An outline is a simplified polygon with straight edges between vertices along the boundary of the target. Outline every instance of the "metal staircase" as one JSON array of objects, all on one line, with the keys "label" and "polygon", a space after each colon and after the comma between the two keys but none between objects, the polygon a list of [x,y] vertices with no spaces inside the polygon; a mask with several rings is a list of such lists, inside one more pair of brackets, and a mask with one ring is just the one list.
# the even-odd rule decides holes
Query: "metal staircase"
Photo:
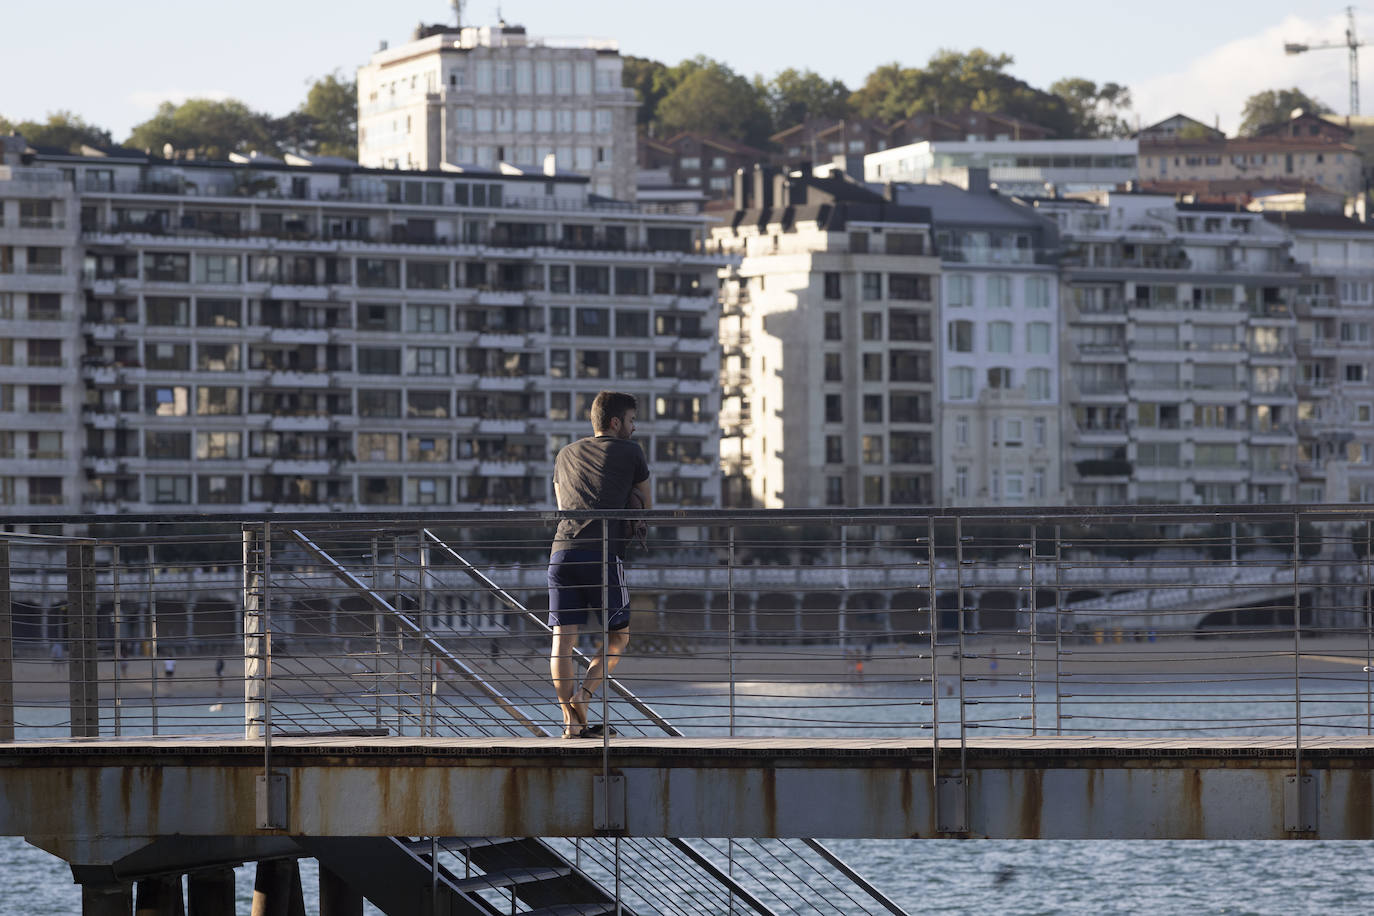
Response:
[{"label": "metal staircase", "polygon": [[[300,837],[300,846],[389,916],[462,916],[504,913],[581,916],[603,913],[684,916],[725,912],[777,916],[788,913],[890,913],[905,912],[815,840],[763,844],[754,840],[708,841],[607,837],[579,840],[530,838],[450,837]],[[434,690],[419,699],[422,734],[426,714],[430,734],[552,736],[530,704],[548,701],[536,692],[531,667],[514,677],[500,666],[518,662],[470,652],[462,656],[405,611],[423,607],[427,562],[418,561],[406,569],[413,577],[402,582],[398,555],[390,598],[383,594],[378,575],[356,574],[305,532],[291,529],[292,547],[304,553],[305,564],[281,563],[274,575],[297,578],[297,588],[319,590],[322,581],[336,581],[375,612],[378,633],[417,649],[426,663],[457,677],[463,693],[441,711]],[[682,735],[678,729],[614,678],[605,683],[617,699],[608,710],[621,733]],[[549,632],[546,623],[429,530],[422,529],[419,538],[538,631]],[[818,878],[810,893],[804,883],[808,871]],[[583,668],[591,659],[576,652]],[[379,662],[374,676],[384,677]]]}]

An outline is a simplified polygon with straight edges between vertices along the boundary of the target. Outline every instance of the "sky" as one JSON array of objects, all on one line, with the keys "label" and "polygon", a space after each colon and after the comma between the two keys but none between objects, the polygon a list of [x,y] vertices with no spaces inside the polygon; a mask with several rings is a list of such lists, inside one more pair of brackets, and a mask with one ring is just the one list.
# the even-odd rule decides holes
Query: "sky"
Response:
[{"label": "sky", "polygon": [[[1097,0],[965,0],[962,4],[921,0],[863,0],[852,5],[806,0],[781,5],[704,0],[682,5],[643,0],[479,0],[465,4],[465,24],[490,24],[500,15],[539,36],[615,38],[622,52],[672,63],[701,53],[723,61],[739,72],[769,76],[786,67],[808,68],[857,88],[872,69],[887,62],[920,67],[936,50],[981,48],[1015,58],[1009,72],[1041,89],[1066,76],[1126,84],[1132,91],[1135,116],[1145,125],[1181,111],[1233,133],[1246,97],[1259,90],[1296,86],[1342,114],[1348,110],[1348,61],[1343,48],[1285,57],[1284,41],[1344,41],[1344,8],[1276,0],[1158,0],[1114,5]],[[404,42],[417,22],[452,22],[453,12],[446,0],[395,0],[382,4],[360,0],[236,0],[231,4],[162,0],[67,0],[57,3],[7,3],[5,52],[0,55],[0,115],[12,121],[43,119],[49,111],[68,110],[110,130],[119,142],[163,101],[200,97],[240,99],[255,109],[279,116],[299,105],[313,79],[338,69],[350,73],[385,41]],[[1359,13],[1358,33],[1374,37],[1373,13]],[[1363,110],[1374,115],[1373,83]]]}]

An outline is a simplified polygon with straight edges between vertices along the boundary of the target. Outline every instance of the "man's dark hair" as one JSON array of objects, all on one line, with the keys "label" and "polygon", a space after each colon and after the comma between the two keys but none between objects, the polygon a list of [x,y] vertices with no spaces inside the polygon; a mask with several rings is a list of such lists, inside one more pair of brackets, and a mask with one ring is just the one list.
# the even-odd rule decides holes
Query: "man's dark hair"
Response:
[{"label": "man's dark hair", "polygon": [[590,409],[590,417],[593,429],[598,431],[608,429],[611,419],[619,418],[623,421],[626,411],[637,408],[637,399],[632,395],[626,393],[603,390],[597,394]]}]

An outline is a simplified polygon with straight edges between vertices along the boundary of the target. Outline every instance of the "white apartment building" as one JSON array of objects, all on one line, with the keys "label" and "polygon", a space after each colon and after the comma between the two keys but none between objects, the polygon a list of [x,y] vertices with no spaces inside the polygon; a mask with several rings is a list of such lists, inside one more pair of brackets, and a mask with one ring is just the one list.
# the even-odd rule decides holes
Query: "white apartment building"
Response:
[{"label": "white apartment building", "polygon": [[1311,271],[1300,283],[1296,299],[1298,372],[1297,377],[1298,501],[1306,503],[1374,503],[1374,342],[1370,341],[1374,322],[1374,227],[1334,214],[1284,213],[1267,215],[1273,224],[1286,230],[1293,240],[1293,256]]},{"label": "white apartment building", "polygon": [[0,178],[0,357],[0,405],[12,454],[0,466],[0,510],[15,516],[59,509],[70,512],[241,512],[550,506],[552,457],[562,444],[589,433],[586,410],[600,388],[626,390],[640,399],[640,439],[649,458],[659,506],[711,506],[719,503],[716,274],[727,259],[702,252],[703,218],[589,202],[587,179],[486,173],[397,172],[256,158],[249,162],[176,162],[137,156],[11,155]]},{"label": "white apartment building", "polygon": [[70,505],[69,498],[81,489],[83,430],[78,409],[83,392],[79,368],[82,351],[81,329],[76,319],[81,307],[78,202],[72,187],[58,172],[36,171],[10,165],[23,145],[18,138],[0,137],[0,276],[0,325],[6,329],[0,340],[0,469],[0,507],[22,505],[52,509]]},{"label": "white apartment building", "polygon": [[622,61],[615,41],[538,39],[527,35],[524,27],[502,23],[494,27],[422,26],[411,41],[394,48],[383,47],[357,72],[359,162],[368,167],[432,170],[473,167],[530,172],[573,172],[590,177],[590,192],[602,197],[634,200],[637,170],[635,93],[622,85]]},{"label": "white apartment building", "polygon": [[934,500],[935,427],[933,412],[938,353],[933,337],[940,266],[931,244],[929,210],[898,205],[841,176],[822,178],[798,172],[783,175],[759,168],[751,176],[737,175],[736,211],[729,225],[715,228],[711,235],[722,251],[739,256],[739,264],[725,272],[722,336],[724,347],[722,445],[728,504],[767,508],[835,506],[930,505]]},{"label": "white apartment building", "polygon": [[1053,223],[1029,207],[991,192],[976,173],[974,191],[947,185],[896,185],[893,196],[898,203],[929,208],[934,223],[936,246],[942,263],[939,360],[942,367],[939,407],[941,453],[937,466],[940,503],[953,506],[1044,505],[1061,503],[1061,447],[1059,308],[1056,229]]},{"label": "white apartment building", "polygon": [[1297,413],[1294,304],[1301,277],[1286,233],[1259,214],[1217,206],[1178,204],[1169,196],[1113,192],[1088,200],[1037,200],[1035,207],[1058,221],[1064,252],[1061,260],[1066,406],[1072,415],[1067,437],[1065,476],[1073,503],[1084,505],[1139,503],[1229,504],[1291,502],[1297,495],[1294,459],[1298,442],[1294,424]]},{"label": "white apartment building", "polygon": [[989,180],[1002,194],[1043,195],[1051,188],[1060,193],[1112,190],[1139,177],[1139,145],[1135,139],[1041,140],[1000,139],[957,141],[924,141],[866,154],[863,158],[866,182],[949,183],[968,188],[971,172],[987,170]]}]

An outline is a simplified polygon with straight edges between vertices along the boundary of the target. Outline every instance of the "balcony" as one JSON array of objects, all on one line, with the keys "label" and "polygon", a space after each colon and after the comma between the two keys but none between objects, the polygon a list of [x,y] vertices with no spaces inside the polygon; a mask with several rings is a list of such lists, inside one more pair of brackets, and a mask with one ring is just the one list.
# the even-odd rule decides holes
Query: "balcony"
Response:
[{"label": "balcony", "polygon": [[1075,462],[1075,470],[1080,477],[1129,477],[1133,470],[1133,463],[1126,459],[1086,459]]}]

